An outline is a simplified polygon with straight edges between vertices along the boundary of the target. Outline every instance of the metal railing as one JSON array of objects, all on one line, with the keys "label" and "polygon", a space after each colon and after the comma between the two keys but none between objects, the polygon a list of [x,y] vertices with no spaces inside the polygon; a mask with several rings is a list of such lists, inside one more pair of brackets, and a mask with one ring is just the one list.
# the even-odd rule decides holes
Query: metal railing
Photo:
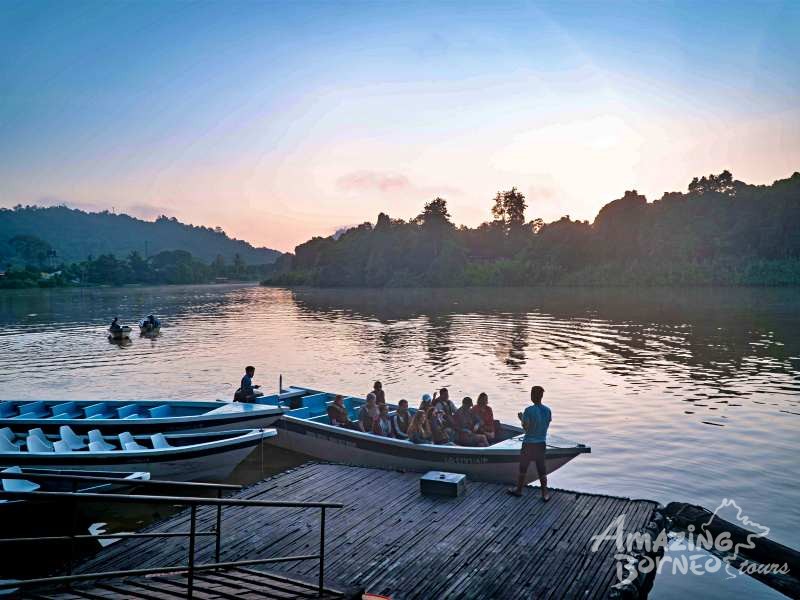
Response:
[{"label": "metal railing", "polygon": [[[22,580],[0,582],[0,590],[35,586],[65,584],[73,582],[108,578],[155,574],[163,574],[187,571],[187,598],[193,598],[194,571],[200,571],[283,562],[306,560],[319,560],[318,592],[321,596],[324,591],[324,578],[325,510],[331,508],[342,508],[344,504],[331,502],[271,501],[173,496],[125,495],[79,492],[49,492],[45,491],[17,492],[0,491],[0,498],[40,501],[55,501],[68,500],[72,502],[73,524],[71,535],[0,539],[0,544],[69,541],[71,549],[68,575],[35,578]],[[314,554],[220,562],[222,509],[226,506],[273,508],[320,508],[320,522],[319,552]],[[119,570],[72,575],[71,571],[75,541],[87,539],[134,538],[139,537],[189,537],[188,564],[156,568]],[[78,501],[131,504],[137,503],[182,505],[190,507],[190,527],[188,532],[160,532],[75,535],[75,508]],[[100,482],[107,480],[116,483],[130,481],[131,485],[150,484],[157,486],[180,486],[202,488],[218,488],[218,495],[225,489],[237,489],[241,487],[222,484],[183,483],[152,480],[140,481],[111,478],[61,475],[42,475],[2,473],[2,478],[32,480],[58,478],[64,480]],[[214,563],[195,564],[196,537],[215,535],[215,559]],[[197,510],[198,506],[217,506],[215,531],[197,531]]]}]

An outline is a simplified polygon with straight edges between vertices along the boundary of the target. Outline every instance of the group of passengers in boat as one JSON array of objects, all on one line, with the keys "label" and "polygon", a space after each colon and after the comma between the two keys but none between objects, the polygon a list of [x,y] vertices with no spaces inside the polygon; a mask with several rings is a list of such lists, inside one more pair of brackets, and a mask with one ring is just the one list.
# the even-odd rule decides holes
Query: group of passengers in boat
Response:
[{"label": "group of passengers in boat", "polygon": [[338,394],[327,410],[329,421],[333,425],[386,437],[407,440],[420,444],[430,443],[443,445],[450,444],[485,447],[495,440],[495,420],[486,393],[481,393],[474,404],[472,398],[464,396],[458,409],[450,398],[448,388],[442,388],[431,396],[425,393],[417,410],[412,415],[407,399],[400,400],[395,412],[390,414],[381,382],[376,381],[372,391],[366,395],[366,401],[359,410],[356,421],[351,421],[342,396]]}]

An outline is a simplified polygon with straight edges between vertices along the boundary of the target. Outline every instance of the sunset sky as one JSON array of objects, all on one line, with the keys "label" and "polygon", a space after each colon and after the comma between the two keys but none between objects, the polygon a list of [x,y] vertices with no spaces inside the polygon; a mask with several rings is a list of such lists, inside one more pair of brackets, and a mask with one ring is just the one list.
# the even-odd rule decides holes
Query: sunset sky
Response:
[{"label": "sunset sky", "polygon": [[473,226],[488,218],[495,191],[516,186],[529,197],[528,217],[592,219],[602,205],[633,188],[655,200],[665,191],[684,190],[692,176],[730,169],[737,179],[766,184],[800,169],[800,2],[387,2],[304,2],[6,1],[0,3],[0,205],[63,203],[92,210],[111,209],[150,219],[162,212],[196,224],[221,225],[230,235],[283,250],[343,226],[374,219],[380,210],[401,218],[414,217],[429,198],[445,196],[455,221]]}]

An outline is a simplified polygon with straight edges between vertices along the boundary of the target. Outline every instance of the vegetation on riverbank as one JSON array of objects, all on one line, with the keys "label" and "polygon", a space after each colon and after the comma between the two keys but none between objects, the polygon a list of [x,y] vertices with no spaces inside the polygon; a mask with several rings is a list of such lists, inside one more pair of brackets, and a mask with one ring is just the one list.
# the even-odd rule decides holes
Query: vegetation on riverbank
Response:
[{"label": "vegetation on riverbank", "polygon": [[366,222],[335,237],[315,237],[278,260],[274,275],[261,283],[268,285],[307,285],[324,287],[507,286],[542,285],[800,285],[800,172],[767,186],[745,184],[726,172],[692,180],[686,193],[672,192],[651,203],[634,190],[601,208],[593,223],[572,220],[567,216],[546,225],[541,219],[525,220],[526,199],[517,189],[497,193],[492,208],[493,220],[472,228],[452,224],[445,199],[437,198],[426,204],[421,214],[408,222],[380,214],[375,225]]},{"label": "vegetation on riverbank", "polygon": [[189,284],[228,281],[257,281],[269,273],[272,265],[246,265],[240,256],[235,255],[232,263],[228,263],[221,255],[209,265],[195,258],[188,252],[180,250],[162,252],[146,259],[134,250],[124,259],[117,259],[112,253],[69,264],[53,265],[52,256],[47,250],[47,243],[32,236],[26,236],[25,243],[39,250],[24,267],[11,268],[0,275],[0,289],[15,289],[35,287],[56,287],[139,284]]}]

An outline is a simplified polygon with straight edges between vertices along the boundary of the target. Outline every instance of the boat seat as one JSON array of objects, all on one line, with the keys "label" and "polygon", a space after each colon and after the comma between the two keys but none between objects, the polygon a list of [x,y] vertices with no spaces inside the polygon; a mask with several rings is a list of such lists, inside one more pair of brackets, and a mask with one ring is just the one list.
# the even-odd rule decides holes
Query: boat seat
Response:
[{"label": "boat seat", "polygon": [[16,434],[8,427],[3,427],[0,431],[0,437],[5,439],[12,444],[19,447],[24,443],[20,440],[16,440]]},{"label": "boat seat", "polygon": [[311,413],[309,407],[303,407],[296,409],[290,410],[285,413],[285,415],[289,416],[298,417],[296,418],[306,419],[311,417]]},{"label": "boat seat", "polygon": [[61,453],[68,452],[72,452],[73,448],[69,444],[63,440],[58,440],[54,442],[54,451]]},{"label": "boat seat", "polygon": [[51,451],[53,448],[53,443],[50,441],[48,439],[41,428],[33,428],[28,431],[28,436],[33,436],[40,440],[43,445],[47,446]]},{"label": "boat seat", "polygon": [[75,433],[69,426],[62,426],[58,429],[62,440],[73,450],[79,450],[87,447],[82,438]]},{"label": "boat seat", "polygon": [[[2,479],[2,486],[4,491],[11,492],[33,492],[40,489],[40,485],[31,481],[19,479]],[[17,466],[13,466],[2,470],[2,473],[22,474],[21,468]]]},{"label": "boat seat", "polygon": [[313,416],[316,416],[326,414],[326,410],[327,408],[326,403],[328,400],[328,394],[324,393],[317,394],[311,395],[303,398],[303,405],[308,408]]},{"label": "boat seat", "polygon": [[321,415],[314,417],[309,420],[316,422],[326,424],[330,424],[330,419],[329,417],[326,413],[325,415]]},{"label": "boat seat", "polygon": [[348,397],[344,399],[343,403],[348,412],[349,419],[355,422],[358,418],[358,411],[361,406],[364,402],[362,399],[354,397]]},{"label": "boat seat", "polygon": [[116,449],[116,446],[108,442],[104,439],[100,430],[95,429],[88,432],[89,446],[91,451],[111,451]]},{"label": "boat seat", "polygon": [[26,439],[26,443],[28,452],[35,453],[50,453],[54,452],[54,445],[48,445],[41,439],[35,435],[29,435]]},{"label": "boat seat", "polygon": [[4,435],[0,435],[0,452],[20,452],[20,446],[16,442],[7,439]]},{"label": "boat seat", "polygon": [[172,416],[172,407],[169,405],[160,405],[153,408],[149,408],[148,411],[151,418],[164,418]]},{"label": "boat seat", "polygon": [[67,419],[76,417],[80,415],[80,413],[74,400],[69,402],[59,403],[51,406],[52,415],[49,419]]},{"label": "boat seat", "polygon": [[124,450],[134,451],[132,450],[146,450],[147,448],[139,444],[135,440],[132,435],[128,432],[123,432],[118,435],[121,445]]},{"label": "boat seat", "polygon": [[163,433],[157,433],[150,436],[151,441],[154,449],[173,448],[168,442]]},{"label": "boat seat", "polygon": [[123,419],[135,418],[139,418],[139,413],[138,415],[139,407],[137,404],[128,404],[116,410],[118,418]]},{"label": "boat seat", "polygon": [[104,452],[116,450],[117,449],[109,444],[93,441],[89,443],[89,452]]},{"label": "boat seat", "polygon": [[47,415],[47,408],[44,401],[37,401],[34,402],[23,404],[19,406],[19,414],[12,418],[21,419],[28,419],[41,418]]},{"label": "boat seat", "polygon": [[272,395],[268,396],[263,396],[257,399],[257,404],[262,404],[274,406],[278,406],[281,402],[281,398],[277,395]]},{"label": "boat seat", "polygon": [[87,406],[83,408],[84,414],[86,419],[93,419],[108,418],[109,416],[107,412],[107,405],[105,402],[101,402]]},{"label": "boat seat", "polygon": [[2,401],[0,404],[0,418],[11,418],[16,411],[16,403],[12,401]]}]

